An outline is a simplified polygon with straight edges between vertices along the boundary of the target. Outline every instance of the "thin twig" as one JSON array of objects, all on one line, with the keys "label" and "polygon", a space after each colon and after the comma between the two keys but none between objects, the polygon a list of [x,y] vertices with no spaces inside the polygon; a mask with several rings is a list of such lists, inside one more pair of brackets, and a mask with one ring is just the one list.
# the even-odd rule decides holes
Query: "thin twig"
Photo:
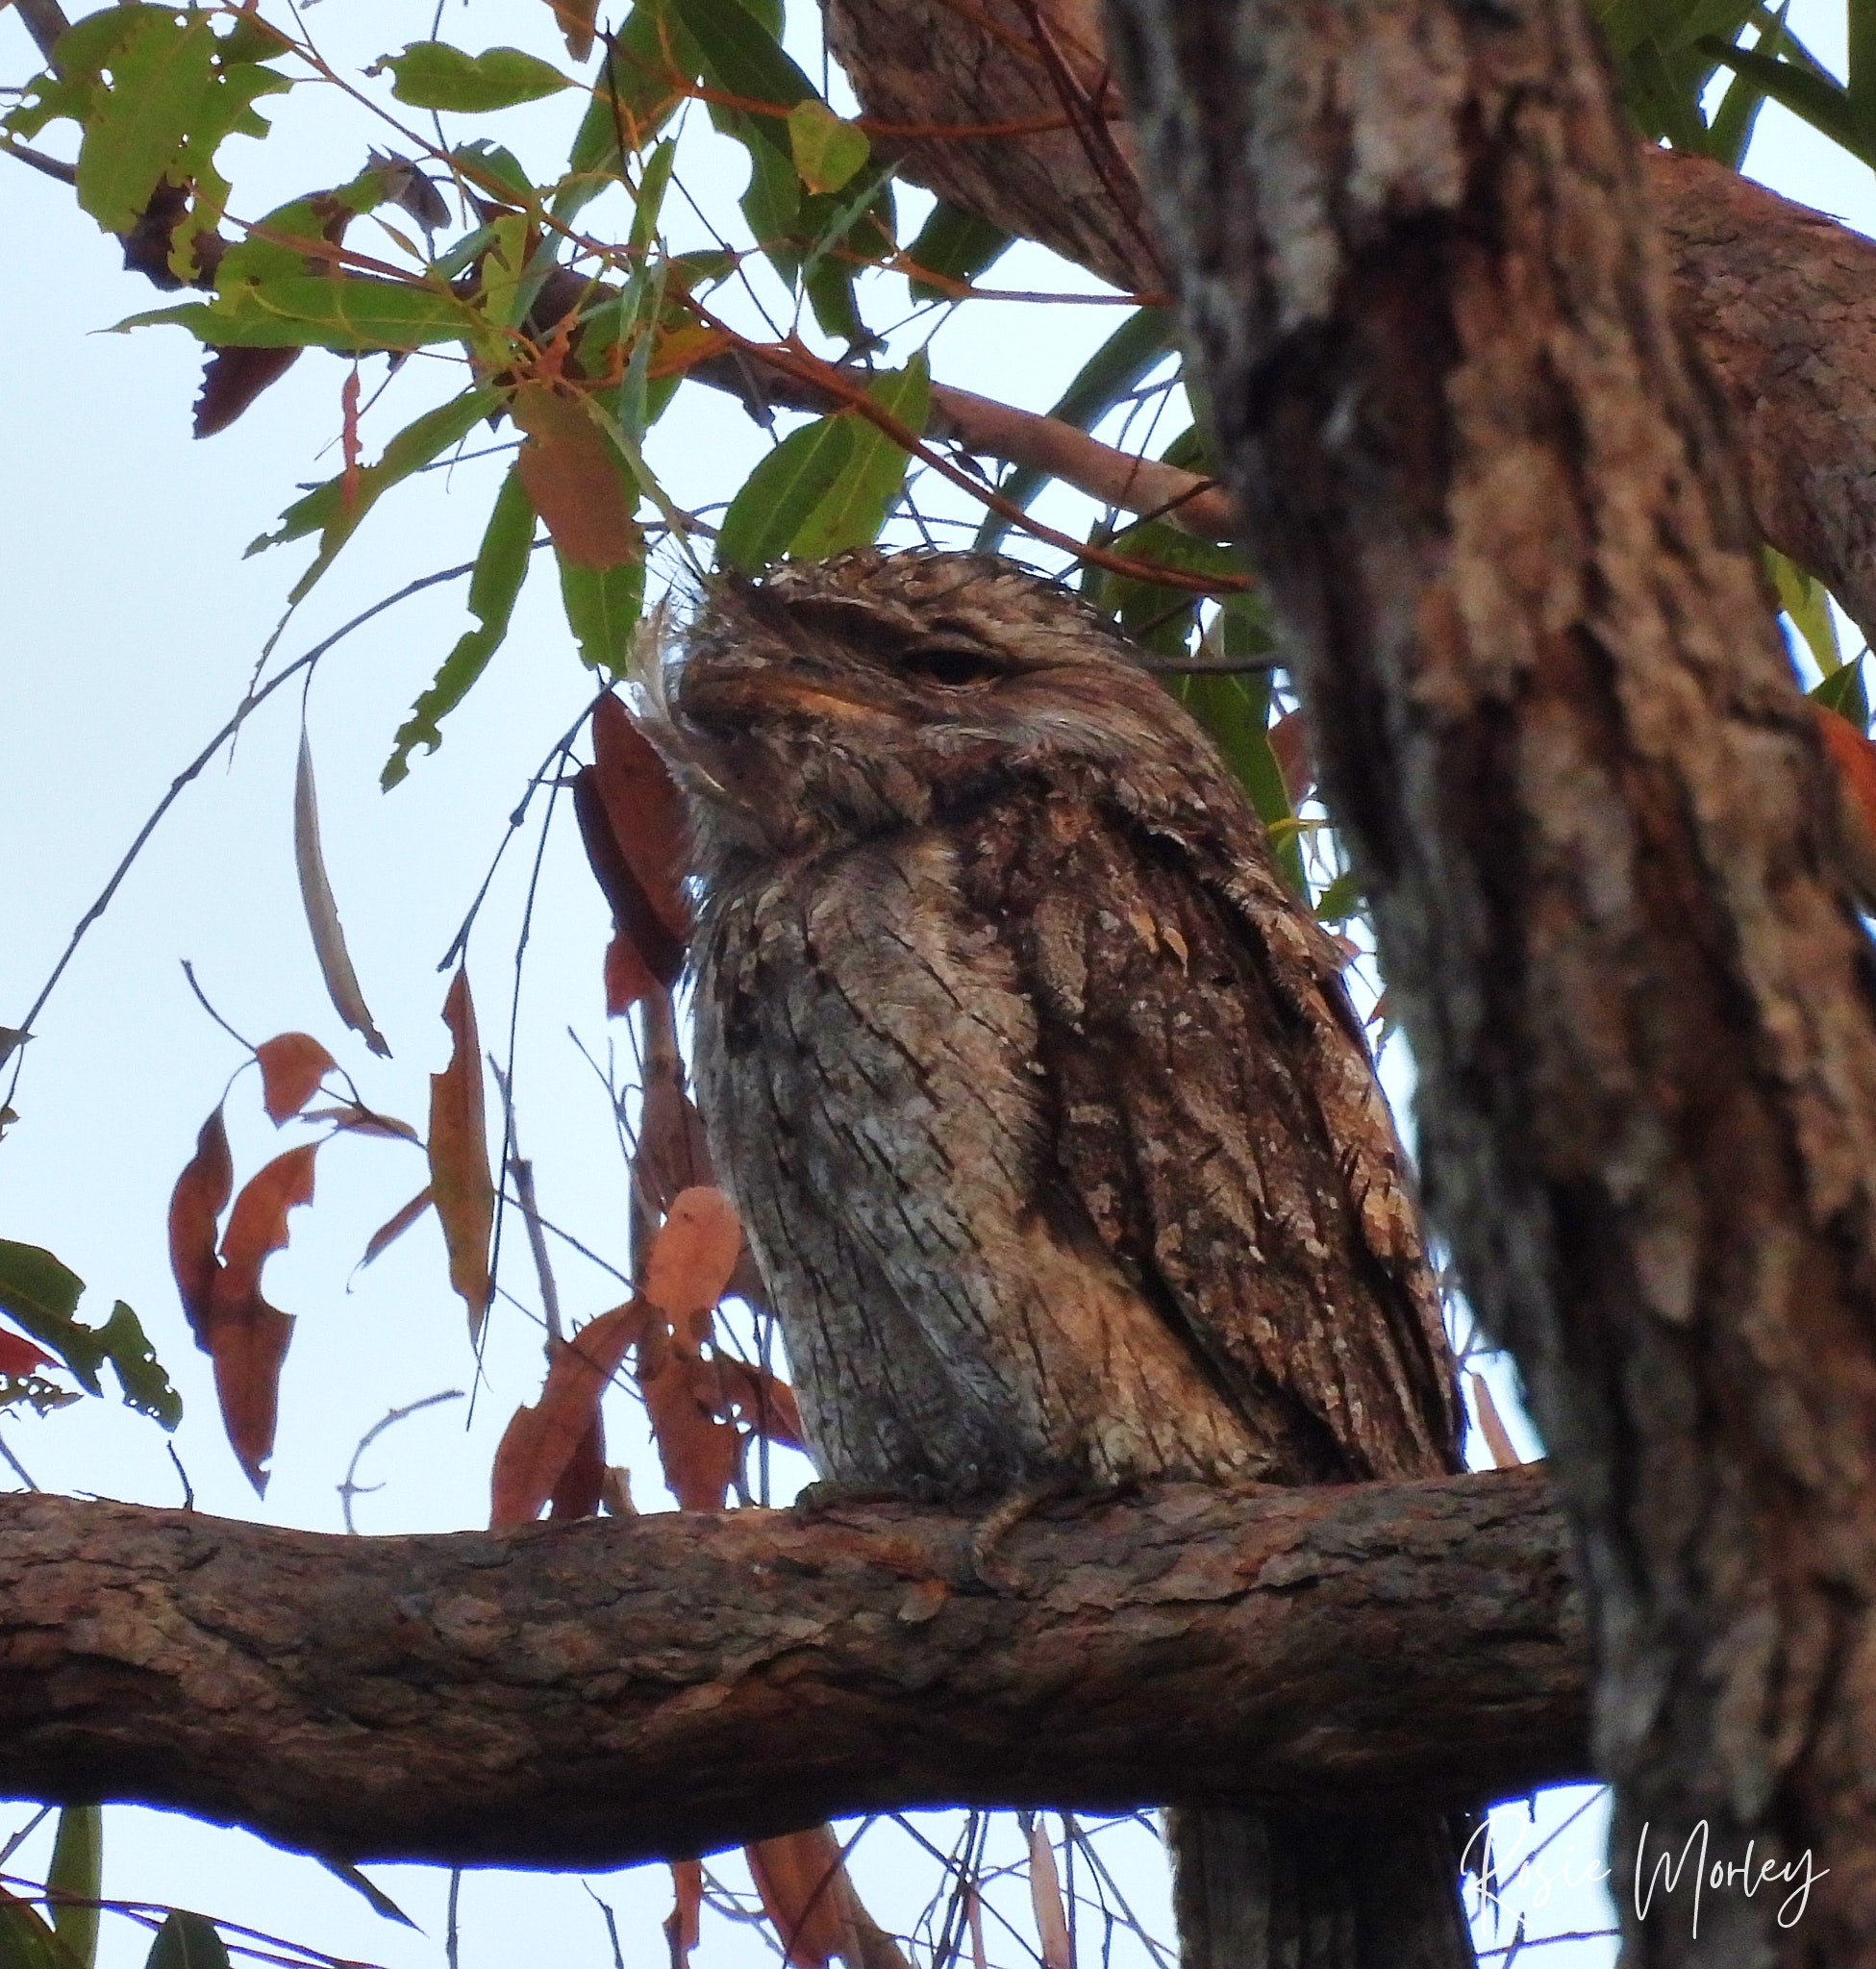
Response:
[{"label": "thin twig", "polygon": [[2,1437],[0,1437],[0,1456],[30,1491],[38,1492],[40,1487],[25,1469]]},{"label": "thin twig", "polygon": [[213,1022],[227,1034],[249,1054],[254,1054],[256,1050],[218,1011],[210,1001],[195,975],[191,960],[185,959],[180,961],[188,983],[196,999]]},{"label": "thin twig", "polygon": [[193,1511],[195,1508],[195,1495],[189,1479],[172,1441],[165,1443],[165,1448],[183,1487],[184,1499],[182,1508],[187,1511]]},{"label": "thin twig", "polygon": [[57,41],[69,26],[69,20],[55,0],[15,0],[16,10],[46,62],[51,65]]},{"label": "thin twig", "polygon": [[358,1535],[352,1517],[351,1500],[354,1496],[374,1491],[383,1485],[358,1486],[354,1481],[359,1464],[365,1451],[390,1427],[426,1408],[448,1401],[463,1398],[463,1391],[452,1389],[437,1393],[389,1411],[366,1432],[355,1447],[344,1481],[338,1487],[345,1529],[348,1533]]},{"label": "thin twig", "polygon": [[76,186],[76,169],[74,165],[33,148],[10,137],[0,134],[0,149],[44,175],[68,186]]},{"label": "thin twig", "polygon": [[182,792],[204,771],[220,748],[238,735],[249,717],[290,679],[313,666],[339,641],[387,610],[427,588],[472,573],[473,561],[418,578],[364,611],[290,663],[264,685],[244,694],[235,711],[192,761],[175,779],[143,824],[99,895],[75,926],[62,954],[18,1028],[22,1034],[29,1034],[90,927],[102,917],[145,845]]}]

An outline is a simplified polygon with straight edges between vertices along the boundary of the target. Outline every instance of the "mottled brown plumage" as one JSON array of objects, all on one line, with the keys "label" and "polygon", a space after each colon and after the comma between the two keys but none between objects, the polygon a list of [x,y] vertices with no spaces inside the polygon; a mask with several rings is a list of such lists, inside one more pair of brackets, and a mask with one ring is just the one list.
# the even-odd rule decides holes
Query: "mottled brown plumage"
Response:
[{"label": "mottled brown plumage", "polygon": [[[1252,811],[1210,743],[1104,621],[1062,589],[988,556],[864,552],[715,588],[697,614],[670,688],[670,744],[692,794],[703,907],[695,948],[698,1087],[713,1147],[783,1320],[805,1418],[826,1476],[953,1495],[1156,1477],[1291,1483],[1402,1477],[1456,1467],[1454,1379],[1400,1151],[1338,977],[1338,952],[1282,885]],[[1181,1908],[1189,1954],[1213,1969],[1262,1961],[1438,1963],[1463,1957],[1364,1945],[1345,1820],[1306,1831],[1209,1809],[1184,1816]],[[1363,1823],[1375,1848],[1363,1865],[1401,1914],[1399,1852],[1438,1856],[1428,1828]],[[1453,1927],[1450,1876],[1429,1901],[1433,1926]]]}]

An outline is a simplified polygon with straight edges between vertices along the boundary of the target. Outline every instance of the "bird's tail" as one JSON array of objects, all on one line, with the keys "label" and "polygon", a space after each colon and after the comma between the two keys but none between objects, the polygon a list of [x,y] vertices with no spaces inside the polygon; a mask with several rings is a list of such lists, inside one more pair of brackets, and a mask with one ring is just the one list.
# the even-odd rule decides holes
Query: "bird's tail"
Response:
[{"label": "bird's tail", "polygon": [[1183,1969],[1474,1969],[1475,1956],[1459,1896],[1457,1853],[1447,1819],[1423,1810],[1358,1817],[1285,1813],[1278,1817],[1233,1807],[1202,1807],[1168,1811],[1167,1833],[1174,1869],[1174,1903]]}]

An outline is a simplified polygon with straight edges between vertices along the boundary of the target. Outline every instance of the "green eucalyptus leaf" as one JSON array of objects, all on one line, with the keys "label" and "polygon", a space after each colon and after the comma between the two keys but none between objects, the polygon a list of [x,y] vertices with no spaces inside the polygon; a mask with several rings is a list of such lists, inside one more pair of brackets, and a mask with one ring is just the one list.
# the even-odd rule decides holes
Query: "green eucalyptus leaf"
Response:
[{"label": "green eucalyptus leaf", "polygon": [[1876,167],[1876,144],[1842,86],[1793,60],[1780,60],[1755,49],[1735,48],[1711,38],[1699,44],[1703,53],[1757,85],[1767,98],[1782,105],[1863,162]]},{"label": "green eucalyptus leaf", "polygon": [[177,14],[139,7],[109,55],[113,81],[88,119],[77,165],[77,202],[107,231],[123,232],[131,227],[171,167],[199,118],[213,83],[214,37],[207,13]]},{"label": "green eucalyptus leaf", "polygon": [[738,0],[668,0],[670,14],[688,30],[701,55],[705,77],[718,90],[763,108],[752,119],[768,141],[788,156],[788,139],[784,119],[798,103],[818,95],[809,78],[783,50],[776,34]]},{"label": "green eucalyptus leaf", "polygon": [[557,552],[563,601],[568,624],[578,642],[582,662],[613,679],[626,675],[629,669],[633,634],[642,615],[645,573],[643,557],[599,569],[570,561]]},{"label": "green eucalyptus leaf", "polygon": [[97,1805],[67,1806],[62,1809],[46,1881],[52,1923],[59,1940],[86,1969],[93,1969],[96,1956],[102,1885],[102,1811]]},{"label": "green eucalyptus leaf", "polygon": [[213,1923],[201,1914],[177,1908],[166,1917],[146,1958],[145,1969],[231,1969],[229,1952]]},{"label": "green eucalyptus leaf", "polygon": [[174,1429],[182,1408],[134,1313],[120,1300],[104,1328],[90,1328],[74,1317],[85,1283],[51,1253],[39,1247],[0,1238],[0,1309],[43,1347],[56,1354],[88,1393],[101,1394],[97,1367],[109,1358],[128,1403]]},{"label": "green eucalyptus leaf", "polygon": [[419,742],[432,754],[442,743],[438,721],[460,703],[479,678],[507,635],[513,610],[531,562],[535,516],[516,467],[511,466],[496,499],[479,549],[468,590],[468,607],[480,625],[461,636],[428,688],[420,694],[408,720],[396,731],[393,753],[382,771],[381,785],[387,790],[408,776],[410,754]]},{"label": "green eucalyptus leaf", "polygon": [[910,275],[912,295],[918,300],[952,298],[952,283],[967,285],[973,282],[1013,244],[1012,236],[992,223],[939,200],[905,254],[906,262],[938,278],[931,282]]},{"label": "green eucalyptus leaf", "polygon": [[474,56],[444,41],[411,42],[400,55],[386,56],[366,73],[389,69],[395,78],[391,93],[400,101],[421,109],[485,113],[542,98],[573,86],[571,79],[538,59],[512,46],[496,46]]},{"label": "green eucalyptus leaf", "polygon": [[855,423],[845,413],[817,420],[789,435],[757,465],[730,504],[722,522],[716,545],[719,564],[749,574],[759,573],[786,552],[789,543],[847,467],[856,447]]},{"label": "green eucalyptus leaf", "polygon": [[297,602],[317,581],[376,501],[385,491],[465,437],[477,423],[500,406],[500,397],[493,389],[480,386],[423,414],[391,438],[378,461],[353,473],[349,503],[344,474],[328,481],[288,508],[277,530],[254,540],[245,551],[248,556],[317,531],[322,535],[318,555],[292,590],[290,599]]},{"label": "green eucalyptus leaf", "polygon": [[1826,675],[1809,694],[1812,699],[1850,721],[1866,734],[1870,723],[1870,707],[1862,670],[1862,655]]},{"label": "green eucalyptus leaf", "polygon": [[[853,423],[855,441],[853,455],[789,542],[788,552],[802,559],[820,559],[874,540],[902,487],[910,461],[907,453],[893,438],[852,410],[839,414]],[[922,436],[929,410],[930,384],[928,361],[921,349],[901,371],[881,372],[868,386],[867,396],[915,436]]]},{"label": "green eucalyptus leaf", "polygon": [[833,193],[846,186],[865,163],[872,150],[864,131],[837,115],[819,97],[809,97],[795,104],[788,115],[788,132],[793,162],[801,182],[813,193]]},{"label": "green eucalyptus leaf", "polygon": [[56,1934],[36,1908],[0,1891],[0,1969],[85,1969],[79,1958]]},{"label": "green eucalyptus leaf", "polygon": [[452,293],[413,284],[332,274],[295,274],[237,286],[209,303],[187,303],[128,317],[114,326],[117,332],[152,325],[181,325],[211,346],[320,347],[359,354],[409,349],[450,340],[477,341],[488,334],[486,316]]}]

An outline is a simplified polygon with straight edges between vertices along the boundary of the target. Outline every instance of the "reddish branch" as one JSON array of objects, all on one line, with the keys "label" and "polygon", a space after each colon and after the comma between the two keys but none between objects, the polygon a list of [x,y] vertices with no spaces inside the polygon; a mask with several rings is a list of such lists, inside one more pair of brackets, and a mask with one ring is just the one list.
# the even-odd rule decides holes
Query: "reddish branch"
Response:
[{"label": "reddish branch", "polygon": [[971,1569],[971,1520],[907,1507],[867,1507],[805,1524],[788,1512],[680,1513],[487,1534],[351,1540],[137,1508],[22,1496],[0,1501],[0,1782],[9,1795],[144,1802],[250,1828],[281,1844],[347,1857],[587,1867],[697,1852],[848,1813],[943,1804],[1127,1807],[1181,1795],[1281,1797],[1330,1807],[1403,1795],[1471,1802],[1586,1771],[1585,1659],[1562,1525],[1540,1476],[1529,1474],[1240,1496],[1189,1486],[1051,1509],[1017,1526],[999,1547],[997,1590]]}]

